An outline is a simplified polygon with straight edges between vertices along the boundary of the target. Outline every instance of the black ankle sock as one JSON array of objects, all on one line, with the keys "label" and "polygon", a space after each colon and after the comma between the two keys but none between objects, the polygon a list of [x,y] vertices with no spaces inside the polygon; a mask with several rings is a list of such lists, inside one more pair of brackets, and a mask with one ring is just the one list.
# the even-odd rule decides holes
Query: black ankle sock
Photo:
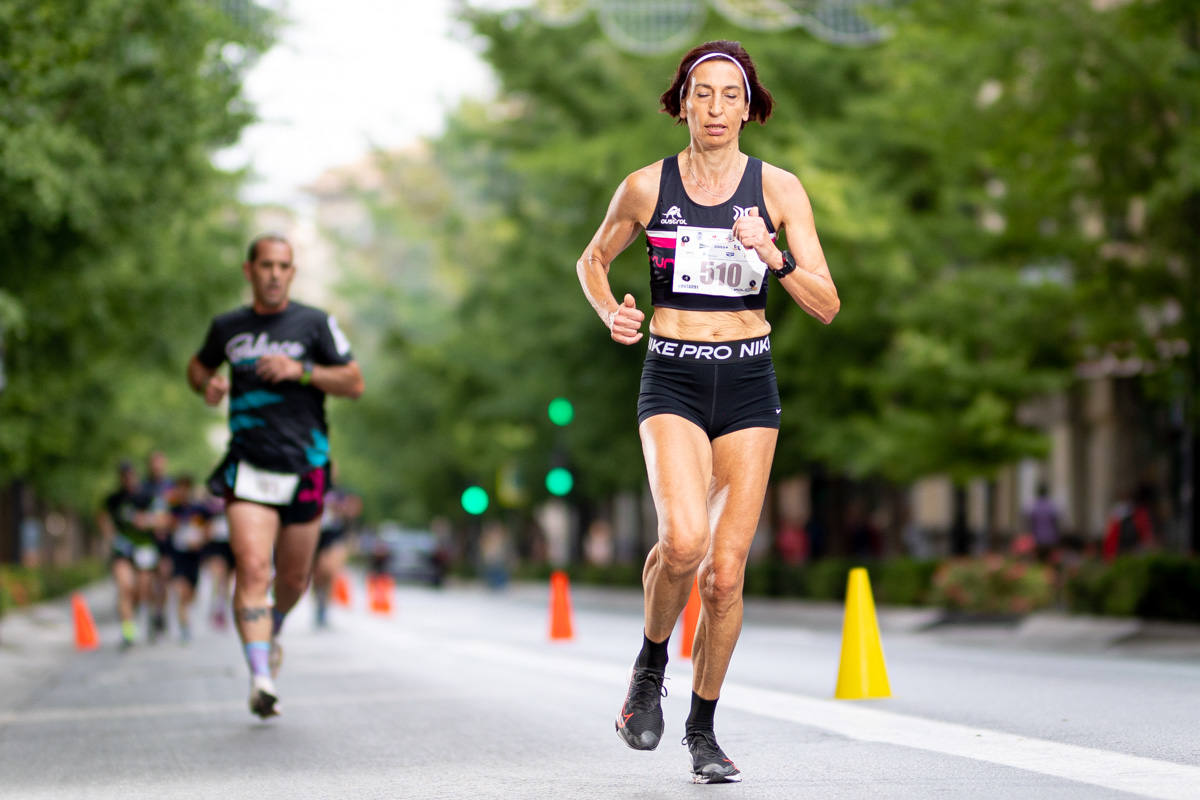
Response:
[{"label": "black ankle sock", "polygon": [[635,666],[664,671],[668,661],[668,647],[669,637],[661,643],[652,642],[644,634],[642,647],[635,662]]},{"label": "black ankle sock", "polygon": [[713,730],[715,710],[717,700],[705,700],[693,691],[691,697],[691,705],[690,712],[685,725],[685,730]]}]

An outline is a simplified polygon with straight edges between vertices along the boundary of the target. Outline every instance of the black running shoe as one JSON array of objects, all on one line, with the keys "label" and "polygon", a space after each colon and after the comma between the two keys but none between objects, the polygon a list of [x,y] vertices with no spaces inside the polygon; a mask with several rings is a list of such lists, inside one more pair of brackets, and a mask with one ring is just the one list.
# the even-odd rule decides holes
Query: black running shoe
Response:
[{"label": "black running shoe", "polygon": [[693,783],[701,784],[735,782],[741,781],[741,773],[718,745],[713,730],[689,730],[680,744],[686,744],[692,757]]},{"label": "black running shoe", "polygon": [[634,666],[624,704],[615,722],[616,732],[629,747],[639,750],[654,750],[660,742],[664,728],[664,722],[660,699],[667,694],[664,684],[664,671]]}]

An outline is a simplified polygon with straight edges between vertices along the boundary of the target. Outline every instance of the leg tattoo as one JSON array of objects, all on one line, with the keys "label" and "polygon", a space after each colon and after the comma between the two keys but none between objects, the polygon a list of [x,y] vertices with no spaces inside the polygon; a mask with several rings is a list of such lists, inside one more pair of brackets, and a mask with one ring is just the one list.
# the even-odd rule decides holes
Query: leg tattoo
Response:
[{"label": "leg tattoo", "polygon": [[266,616],[270,610],[268,607],[244,607],[236,610],[239,619],[245,622],[253,622]]}]

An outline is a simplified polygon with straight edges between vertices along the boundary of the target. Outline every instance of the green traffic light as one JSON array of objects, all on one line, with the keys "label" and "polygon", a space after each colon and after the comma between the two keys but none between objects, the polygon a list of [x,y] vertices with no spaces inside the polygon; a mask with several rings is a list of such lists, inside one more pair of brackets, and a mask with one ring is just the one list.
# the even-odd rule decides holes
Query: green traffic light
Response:
[{"label": "green traffic light", "polygon": [[547,490],[552,494],[556,496],[563,496],[567,494],[572,490],[574,481],[572,473],[567,469],[559,467],[551,470],[547,473],[545,482]]},{"label": "green traffic light", "polygon": [[550,401],[548,408],[548,415],[552,423],[559,426],[566,426],[572,422],[574,415],[574,411],[572,403],[568,399],[561,397],[557,397]]},{"label": "green traffic light", "polygon": [[462,507],[468,514],[477,515],[481,514],[488,508],[489,502],[489,497],[487,492],[482,487],[476,486],[470,486],[462,493],[461,500]]}]

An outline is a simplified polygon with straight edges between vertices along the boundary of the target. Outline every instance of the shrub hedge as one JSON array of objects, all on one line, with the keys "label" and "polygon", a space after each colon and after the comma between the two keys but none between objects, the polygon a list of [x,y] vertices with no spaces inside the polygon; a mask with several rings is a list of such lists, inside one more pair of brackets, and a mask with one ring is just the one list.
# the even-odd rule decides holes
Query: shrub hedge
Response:
[{"label": "shrub hedge", "polygon": [[[797,566],[765,561],[747,566],[745,591],[748,596],[784,597],[839,602],[844,599],[849,569],[860,565],[868,569],[876,604],[915,606],[932,605],[958,611],[989,614],[1021,614],[1054,604],[1056,593],[1070,612],[1200,622],[1200,558],[1171,555],[1129,556],[1110,563],[1090,561],[1059,569],[996,554],[982,557],[939,560],[890,559],[871,561],[831,558]],[[572,582],[634,587],[641,586],[641,563],[605,566],[574,565],[566,569]],[[545,564],[524,564],[512,570],[514,580],[546,580],[553,569]]]},{"label": "shrub hedge", "polygon": [[1200,621],[1200,558],[1163,554],[1152,554],[1121,557],[1108,564],[1100,562],[1085,562],[1066,571],[1064,589],[1067,608],[1072,612],[1105,615],[1126,616],[1179,621]]},{"label": "shrub hedge", "polygon": [[14,565],[0,564],[0,616],[8,609],[29,605],[61,596],[105,576],[108,572],[107,563],[100,559],[86,559],[71,565],[50,567],[25,567]]}]

